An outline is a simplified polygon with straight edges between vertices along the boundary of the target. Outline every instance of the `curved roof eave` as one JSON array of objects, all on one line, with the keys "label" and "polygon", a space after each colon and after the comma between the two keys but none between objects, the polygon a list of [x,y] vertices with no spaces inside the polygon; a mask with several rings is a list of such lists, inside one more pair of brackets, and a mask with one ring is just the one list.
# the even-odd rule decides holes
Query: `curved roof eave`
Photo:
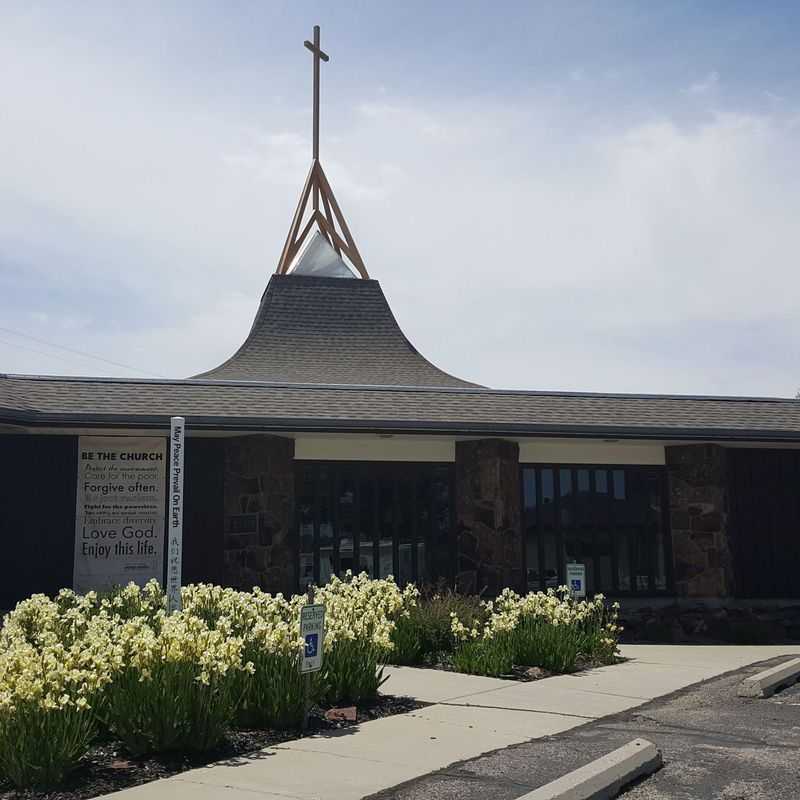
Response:
[{"label": "curved roof eave", "polygon": [[424,358],[409,341],[399,326],[377,281],[289,274],[272,276],[262,298],[250,331],[244,342],[232,356],[217,367],[195,376],[199,379],[340,385],[447,387],[473,388],[477,385],[448,374]]}]

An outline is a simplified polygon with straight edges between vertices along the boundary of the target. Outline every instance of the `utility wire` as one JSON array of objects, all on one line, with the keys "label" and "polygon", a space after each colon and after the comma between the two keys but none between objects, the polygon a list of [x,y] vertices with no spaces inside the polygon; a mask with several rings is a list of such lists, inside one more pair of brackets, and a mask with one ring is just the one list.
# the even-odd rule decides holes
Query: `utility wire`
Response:
[{"label": "utility wire", "polygon": [[4,339],[0,339],[0,344],[6,345],[44,356],[52,359],[61,358],[60,354],[49,352],[11,341]]},{"label": "utility wire", "polygon": [[[166,378],[166,376],[159,375],[151,371],[144,370],[119,362],[72,348],[61,345],[12,329],[0,326],[0,331],[24,338],[32,341],[86,358],[92,359],[146,375],[161,378]],[[47,354],[29,347],[11,342],[4,341],[5,344],[40,353],[40,354],[53,356],[55,354]]]}]

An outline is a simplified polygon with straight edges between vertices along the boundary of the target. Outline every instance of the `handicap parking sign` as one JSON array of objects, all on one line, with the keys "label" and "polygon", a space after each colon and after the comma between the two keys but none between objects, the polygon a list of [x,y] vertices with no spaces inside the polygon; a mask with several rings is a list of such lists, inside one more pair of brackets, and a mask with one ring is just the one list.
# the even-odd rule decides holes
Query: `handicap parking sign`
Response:
[{"label": "handicap parking sign", "polygon": [[585,564],[573,563],[567,563],[566,569],[567,584],[574,598],[584,598],[586,595],[586,571]]},{"label": "handicap parking sign", "polygon": [[315,633],[305,635],[305,658],[312,658],[317,656],[319,635]]},{"label": "handicap parking sign", "polygon": [[310,604],[302,607],[300,617],[300,633],[304,643],[304,650],[300,668],[301,674],[320,670],[322,666],[324,635],[324,604]]}]

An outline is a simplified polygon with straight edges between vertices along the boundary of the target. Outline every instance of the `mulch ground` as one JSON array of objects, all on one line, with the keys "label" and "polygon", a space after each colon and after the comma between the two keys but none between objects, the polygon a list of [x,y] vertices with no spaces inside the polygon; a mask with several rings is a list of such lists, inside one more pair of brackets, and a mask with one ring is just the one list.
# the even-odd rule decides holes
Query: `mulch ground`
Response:
[{"label": "mulch ground", "polygon": [[[232,730],[217,749],[203,754],[163,754],[137,758],[129,756],[120,742],[114,741],[99,743],[91,749],[77,770],[72,773],[60,788],[47,791],[18,791],[0,780],[0,800],[83,800],[174,775],[193,768],[246,755],[303,736],[299,731],[259,730]],[[353,726],[371,720],[415,710],[428,705],[406,697],[380,695],[374,702],[358,706],[356,720],[329,720],[325,715],[326,709],[316,708],[310,713],[308,735],[317,734]]]}]

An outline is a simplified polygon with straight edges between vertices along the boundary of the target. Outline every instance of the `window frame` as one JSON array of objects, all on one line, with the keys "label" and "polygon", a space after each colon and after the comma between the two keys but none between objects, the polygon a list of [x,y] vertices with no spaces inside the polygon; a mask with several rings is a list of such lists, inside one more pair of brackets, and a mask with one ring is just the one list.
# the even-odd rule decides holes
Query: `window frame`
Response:
[{"label": "window frame", "polygon": [[[561,470],[570,470],[573,491],[577,485],[578,470],[588,469],[591,491],[595,494],[596,471],[606,471],[609,499],[608,519],[605,529],[595,524],[589,526],[592,530],[592,551],[597,571],[597,548],[598,532],[608,530],[611,544],[612,588],[595,590],[613,598],[638,598],[670,596],[674,594],[673,553],[669,508],[668,471],[666,465],[638,464],[615,464],[540,462],[520,462],[519,469],[520,499],[520,530],[522,541],[522,564],[523,586],[525,591],[538,591],[528,588],[528,528],[525,498],[525,469],[535,469],[536,517],[536,537],[541,591],[545,591],[544,528],[541,509],[542,487],[541,470],[552,469],[553,481],[553,519],[552,532],[556,539],[558,586],[566,583],[566,537],[571,527],[561,524]],[[630,485],[627,472],[631,470],[647,470],[658,477],[661,508],[660,521],[664,552],[665,589],[657,589],[655,585],[655,572],[657,561],[656,540],[648,541],[648,589],[639,591],[633,588],[635,582],[631,563],[631,590],[619,589],[618,538],[614,527],[613,504],[613,473],[616,469],[624,471],[626,487]],[[631,561],[630,545],[628,560]]]},{"label": "window frame", "polygon": [[[352,480],[355,485],[353,524],[353,563],[360,566],[362,522],[361,489],[363,480],[372,482],[371,536],[372,560],[374,577],[380,574],[380,480],[391,481],[393,498],[392,537],[392,574],[401,586],[400,575],[400,539],[398,504],[403,481],[411,487],[411,497],[408,511],[411,515],[411,581],[421,585],[442,579],[451,584],[455,577],[457,549],[455,517],[455,464],[451,462],[383,461],[365,461],[296,459],[294,466],[295,493],[292,511],[291,529],[294,533],[295,582],[299,591],[306,591],[300,571],[302,550],[301,521],[298,511],[301,495],[298,489],[304,484],[303,474],[306,469],[311,471],[313,535],[312,550],[312,580],[315,585],[320,585],[320,562],[319,509],[320,470],[329,470],[330,496],[333,537],[332,547],[335,554],[332,574],[338,574],[341,537],[338,496],[343,480]],[[441,471],[448,490],[448,536],[444,543],[436,541],[437,528],[436,497],[433,489],[436,471]],[[428,525],[420,525],[419,483],[423,477],[429,485]],[[435,546],[446,548],[447,575],[431,575]],[[419,575],[419,544],[425,544],[424,569],[426,574]]]}]

